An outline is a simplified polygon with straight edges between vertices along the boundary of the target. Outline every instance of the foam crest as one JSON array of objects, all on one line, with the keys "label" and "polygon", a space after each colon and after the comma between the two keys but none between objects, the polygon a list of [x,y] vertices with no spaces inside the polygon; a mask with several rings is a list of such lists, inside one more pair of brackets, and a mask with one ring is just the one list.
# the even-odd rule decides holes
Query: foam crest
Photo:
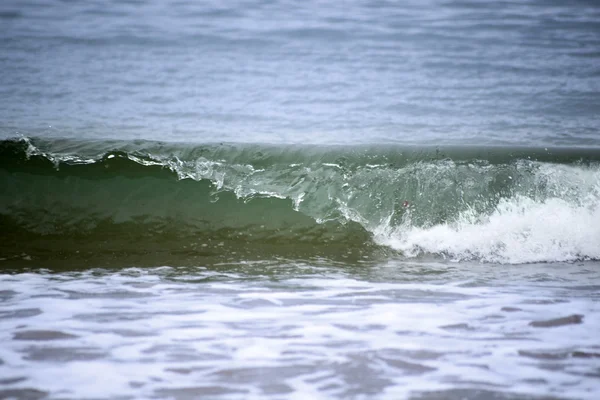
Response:
[{"label": "foam crest", "polygon": [[440,255],[458,261],[475,259],[487,262],[516,264],[523,263],[600,259],[600,208],[597,201],[578,205],[559,198],[552,198],[541,202],[521,195],[507,199],[502,199],[490,215],[478,215],[470,211],[462,212],[455,221],[428,227],[418,227],[405,223],[399,227],[378,232],[377,237],[380,242],[402,251],[407,257],[416,257],[426,253]]},{"label": "foam crest", "polygon": [[376,240],[380,243],[401,251],[408,257],[419,257],[425,255],[435,255],[456,261],[477,260],[485,262],[517,264],[522,263],[591,260],[600,260],[600,169],[596,164],[586,165],[579,164],[569,165],[520,161],[515,164],[513,172],[509,177],[512,183],[508,191],[500,192],[503,196],[496,199],[491,196],[465,203],[456,215],[443,221],[432,221],[428,224],[417,223],[415,218],[421,210],[417,208],[406,213],[400,223],[395,226],[386,221],[374,230]]}]

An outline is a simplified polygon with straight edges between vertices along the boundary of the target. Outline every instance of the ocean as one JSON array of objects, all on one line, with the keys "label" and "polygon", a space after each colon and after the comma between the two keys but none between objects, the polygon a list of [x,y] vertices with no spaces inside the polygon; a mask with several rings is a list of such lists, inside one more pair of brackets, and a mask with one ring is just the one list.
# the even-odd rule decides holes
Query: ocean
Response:
[{"label": "ocean", "polygon": [[254,0],[229,2],[137,0],[3,0],[0,7],[0,399],[536,399],[598,399],[600,393],[600,3],[593,1],[318,1]]}]

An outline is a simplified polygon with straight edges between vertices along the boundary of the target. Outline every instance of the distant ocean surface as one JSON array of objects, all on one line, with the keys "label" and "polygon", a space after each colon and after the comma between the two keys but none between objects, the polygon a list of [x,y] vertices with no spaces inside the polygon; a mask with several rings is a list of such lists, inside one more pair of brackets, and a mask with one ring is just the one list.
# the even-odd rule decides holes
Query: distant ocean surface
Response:
[{"label": "distant ocean surface", "polygon": [[287,143],[349,143],[392,142],[597,146],[600,121],[600,9],[596,1],[404,1],[296,2],[292,1],[174,2],[150,1],[4,1],[0,7],[0,32],[2,51],[0,58],[0,100],[2,134],[53,137],[140,139]]},{"label": "distant ocean surface", "polygon": [[600,387],[600,4],[595,1],[303,1],[4,1],[0,5],[0,343],[0,398],[51,399],[597,399]]}]

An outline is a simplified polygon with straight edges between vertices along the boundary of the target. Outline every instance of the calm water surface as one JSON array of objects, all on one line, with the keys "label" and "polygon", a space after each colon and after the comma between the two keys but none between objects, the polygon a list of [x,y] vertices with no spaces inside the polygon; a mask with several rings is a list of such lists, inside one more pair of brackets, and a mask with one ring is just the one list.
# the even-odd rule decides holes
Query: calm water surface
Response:
[{"label": "calm water surface", "polygon": [[595,1],[576,0],[567,3],[545,0],[511,2],[449,1],[354,1],[337,3],[280,1],[191,2],[133,1],[4,1],[0,7],[0,91],[1,127],[4,135],[24,134],[63,137],[125,138],[170,140],[299,143],[356,143],[382,142],[559,145],[597,145],[600,119],[600,8]]}]

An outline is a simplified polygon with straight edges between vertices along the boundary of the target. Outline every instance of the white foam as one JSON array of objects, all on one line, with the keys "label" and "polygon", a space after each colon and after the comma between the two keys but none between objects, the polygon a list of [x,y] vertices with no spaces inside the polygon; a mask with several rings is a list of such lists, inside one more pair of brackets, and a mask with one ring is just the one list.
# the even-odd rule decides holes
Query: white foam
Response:
[{"label": "white foam", "polygon": [[476,212],[473,206],[447,222],[430,226],[415,226],[411,221],[411,216],[408,212],[399,227],[383,223],[375,230],[375,237],[381,243],[402,251],[407,257],[416,257],[423,254],[437,254],[456,261],[476,259],[486,262],[515,264],[524,263],[600,259],[600,170],[598,166],[568,165],[528,162],[526,166],[518,168],[529,171],[517,178],[512,196],[500,199],[491,213]]},{"label": "white foam", "polygon": [[[571,356],[576,352],[596,354],[600,315],[593,295],[600,280],[595,263],[582,267],[568,265],[571,282],[556,276],[551,284],[536,281],[532,276],[548,272],[546,266],[530,266],[528,277],[514,275],[515,268],[498,268],[485,286],[468,284],[452,279],[443,284],[419,274],[419,281],[389,280],[383,270],[403,271],[409,264],[395,261],[383,268],[370,268],[366,277],[354,269],[342,270],[337,266],[318,268],[309,264],[274,264],[277,283],[270,273],[260,276],[244,266],[223,276],[222,271],[189,268],[168,270],[161,269],[91,270],[76,273],[0,274],[0,285],[4,291],[0,309],[3,316],[0,376],[19,379],[5,385],[8,389],[47,391],[50,398],[189,398],[251,399],[410,398],[414,393],[457,389],[492,390],[499,395],[522,397],[556,396],[595,400],[598,387],[596,359]],[[530,326],[530,321],[550,319],[573,314],[584,315],[584,323],[546,329]],[[74,336],[53,340],[25,340],[16,335],[29,330],[57,330]],[[471,281],[481,278],[481,271],[465,268],[459,278]],[[552,369],[548,369],[544,354],[558,354]],[[502,312],[505,306],[518,307],[518,312]],[[521,353],[542,353],[540,360]],[[507,270],[514,278],[503,286]],[[34,313],[14,313],[18,310],[38,310]],[[276,272],[292,268],[292,274]],[[309,272],[298,273],[298,268],[306,268]]]},{"label": "white foam", "polygon": [[501,200],[492,214],[488,216],[479,216],[470,211],[461,213],[455,222],[441,224],[426,228],[411,226],[407,223],[395,229],[382,230],[377,236],[379,241],[403,252],[411,258],[424,253],[440,254],[455,260],[477,259],[488,262],[513,264],[520,263],[559,261],[571,261],[583,259],[600,259],[600,208],[597,201],[578,205],[562,199],[554,198],[543,201],[539,201],[523,196]]}]

